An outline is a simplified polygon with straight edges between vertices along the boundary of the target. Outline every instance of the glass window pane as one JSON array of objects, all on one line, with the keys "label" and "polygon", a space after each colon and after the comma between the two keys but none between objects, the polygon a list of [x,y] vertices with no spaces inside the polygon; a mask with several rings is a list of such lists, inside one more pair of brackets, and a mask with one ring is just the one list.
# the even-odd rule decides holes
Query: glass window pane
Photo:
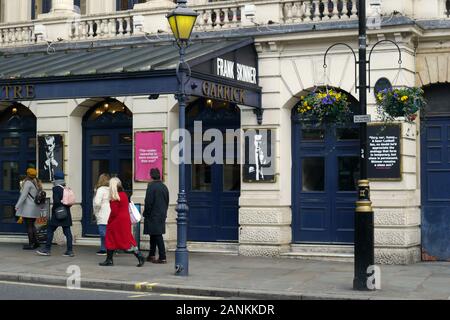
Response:
[{"label": "glass window pane", "polygon": [[91,180],[93,188],[95,188],[95,186],[100,175],[104,173],[110,173],[109,164],[109,160],[93,160],[91,163],[92,169],[92,173]]},{"label": "glass window pane", "polygon": [[3,180],[3,191],[17,191],[20,189],[19,180],[19,163],[17,162],[3,162],[3,168],[2,166],[3,174],[2,176]]},{"label": "glass window pane", "polygon": [[359,157],[338,157],[338,179],[339,191],[356,191],[358,183],[359,177]]},{"label": "glass window pane", "polygon": [[223,165],[223,190],[226,191],[239,191],[240,189],[240,178],[241,174],[240,169],[240,165],[236,164],[234,165]]},{"label": "glass window pane", "polygon": [[110,145],[111,143],[111,141],[110,136],[92,136],[91,139],[91,144],[95,146],[96,145]]},{"label": "glass window pane", "polygon": [[338,128],[337,131],[337,138],[340,140],[359,140],[359,129],[357,128]]},{"label": "glass window pane", "polygon": [[120,179],[125,190],[131,192],[132,190],[132,160],[130,159],[121,159],[120,162],[120,166],[119,179]]},{"label": "glass window pane", "polygon": [[20,138],[4,138],[3,141],[3,147],[15,148],[19,148],[20,146]]},{"label": "glass window pane", "polygon": [[132,135],[130,134],[121,134],[119,138],[119,143],[122,144],[132,144],[133,140]]},{"label": "glass window pane", "polygon": [[302,190],[307,192],[310,191],[324,191],[325,187],[324,179],[325,175],[325,161],[323,157],[312,157],[308,158],[304,158],[302,162]]},{"label": "glass window pane", "polygon": [[324,138],[324,130],[322,129],[302,129],[302,140],[323,140]]},{"label": "glass window pane", "polygon": [[195,191],[203,191],[210,192],[212,188],[211,187],[211,167],[210,165],[202,164],[194,164],[196,165],[192,165],[192,190]]},{"label": "glass window pane", "polygon": [[28,148],[35,149],[36,147],[36,138],[29,138],[28,141]]},{"label": "glass window pane", "polygon": [[15,217],[15,211],[13,206],[7,205],[5,205],[1,207],[1,211],[0,213],[1,223],[14,223],[16,222]]}]

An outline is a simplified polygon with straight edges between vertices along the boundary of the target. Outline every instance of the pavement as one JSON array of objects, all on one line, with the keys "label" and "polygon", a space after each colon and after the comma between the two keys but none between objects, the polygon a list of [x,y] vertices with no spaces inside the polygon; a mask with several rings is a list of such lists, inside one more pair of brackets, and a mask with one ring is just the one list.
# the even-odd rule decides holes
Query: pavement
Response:
[{"label": "pavement", "polygon": [[114,257],[114,267],[101,267],[97,265],[106,257],[95,256],[95,247],[75,247],[75,258],[62,257],[65,247],[55,246],[50,257],[39,256],[33,251],[23,251],[20,244],[1,244],[0,245],[0,281],[5,281],[66,286],[69,277],[68,268],[72,266],[79,266],[81,273],[81,288],[88,288],[201,296],[273,300],[345,299],[380,300],[429,300],[450,300],[450,262],[426,262],[405,266],[381,265],[381,290],[365,292],[352,290],[353,263],[302,260],[289,258],[248,257],[202,253],[189,253],[189,277],[174,276],[174,253],[168,252],[168,264],[164,265],[147,263],[141,268],[136,267],[137,261],[133,255],[122,253]]}]

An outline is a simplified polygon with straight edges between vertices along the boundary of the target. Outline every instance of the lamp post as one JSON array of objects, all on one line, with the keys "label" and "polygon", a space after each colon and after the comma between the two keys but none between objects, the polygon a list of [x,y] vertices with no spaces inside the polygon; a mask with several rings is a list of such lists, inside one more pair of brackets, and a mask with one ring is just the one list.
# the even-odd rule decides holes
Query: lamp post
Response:
[{"label": "lamp post", "polygon": [[[374,288],[369,285],[367,275],[370,267],[374,265],[374,215],[370,198],[370,189],[367,171],[367,123],[363,122],[360,126],[360,179],[358,183],[358,201],[356,202],[355,219],[354,254],[354,271],[353,288],[356,290],[369,290]],[[366,56],[367,52],[366,17],[366,0],[359,0],[359,6],[358,10],[359,18],[359,90],[360,110],[362,115],[367,114],[367,60]]]},{"label": "lamp post", "polygon": [[[377,287],[369,278],[369,273],[376,272],[374,257],[374,215],[370,198],[370,190],[367,167],[368,163],[367,140],[367,123],[363,121],[360,125],[360,178],[358,182],[358,199],[356,203],[354,230],[354,271],[353,288],[356,290],[373,290]],[[353,54],[355,61],[355,86],[356,84],[356,67],[358,64],[359,70],[359,83],[356,87],[359,92],[359,99],[361,115],[367,115],[367,90],[370,90],[371,56],[376,46],[383,42],[387,42],[391,43],[397,47],[399,54],[399,65],[402,65],[401,51],[397,43],[391,40],[381,40],[374,44],[369,54],[369,59],[367,59],[366,8],[366,0],[359,0],[358,16],[359,18],[359,59],[357,59],[356,53],[348,44],[342,43],[338,43],[334,44],[327,49],[324,56],[324,68],[327,68],[327,55],[330,50],[336,46],[345,46],[350,49]],[[368,64],[369,87],[367,83],[367,66]]]},{"label": "lamp post", "polygon": [[185,61],[185,54],[189,41],[198,13],[186,7],[186,0],[179,0],[175,9],[167,14],[167,18],[179,49],[179,61],[176,72],[177,77],[179,84],[179,91],[175,96],[178,101],[179,107],[179,128],[180,132],[179,143],[181,149],[179,171],[179,190],[176,209],[177,215],[177,246],[175,254],[175,275],[182,276],[187,276],[189,272],[189,253],[187,249],[187,238],[188,216],[189,209],[187,200],[185,182],[185,166],[186,162],[185,155],[186,147],[185,126],[185,115],[187,96],[185,92],[187,63]]}]

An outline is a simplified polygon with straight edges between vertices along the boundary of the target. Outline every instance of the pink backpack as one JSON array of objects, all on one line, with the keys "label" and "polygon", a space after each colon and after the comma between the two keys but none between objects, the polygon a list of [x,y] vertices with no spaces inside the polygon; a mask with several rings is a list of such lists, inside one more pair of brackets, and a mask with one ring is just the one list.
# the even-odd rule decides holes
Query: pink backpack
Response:
[{"label": "pink backpack", "polygon": [[75,195],[72,189],[68,187],[59,186],[62,187],[64,189],[62,201],[61,201],[63,205],[67,206],[71,206],[75,204],[76,200]]}]

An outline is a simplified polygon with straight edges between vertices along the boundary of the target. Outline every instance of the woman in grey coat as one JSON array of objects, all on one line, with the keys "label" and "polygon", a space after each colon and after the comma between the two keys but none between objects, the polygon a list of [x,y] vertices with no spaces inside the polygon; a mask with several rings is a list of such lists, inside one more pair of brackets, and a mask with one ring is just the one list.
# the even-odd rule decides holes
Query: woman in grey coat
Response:
[{"label": "woman in grey coat", "polygon": [[27,229],[29,244],[23,247],[24,250],[31,250],[35,249],[39,247],[39,243],[37,239],[35,224],[36,219],[40,217],[40,213],[41,209],[34,201],[34,199],[38,193],[42,186],[40,182],[37,178],[37,171],[33,168],[29,168],[27,171],[27,175],[23,183],[20,196],[15,206],[16,212],[16,216],[22,217]]}]

